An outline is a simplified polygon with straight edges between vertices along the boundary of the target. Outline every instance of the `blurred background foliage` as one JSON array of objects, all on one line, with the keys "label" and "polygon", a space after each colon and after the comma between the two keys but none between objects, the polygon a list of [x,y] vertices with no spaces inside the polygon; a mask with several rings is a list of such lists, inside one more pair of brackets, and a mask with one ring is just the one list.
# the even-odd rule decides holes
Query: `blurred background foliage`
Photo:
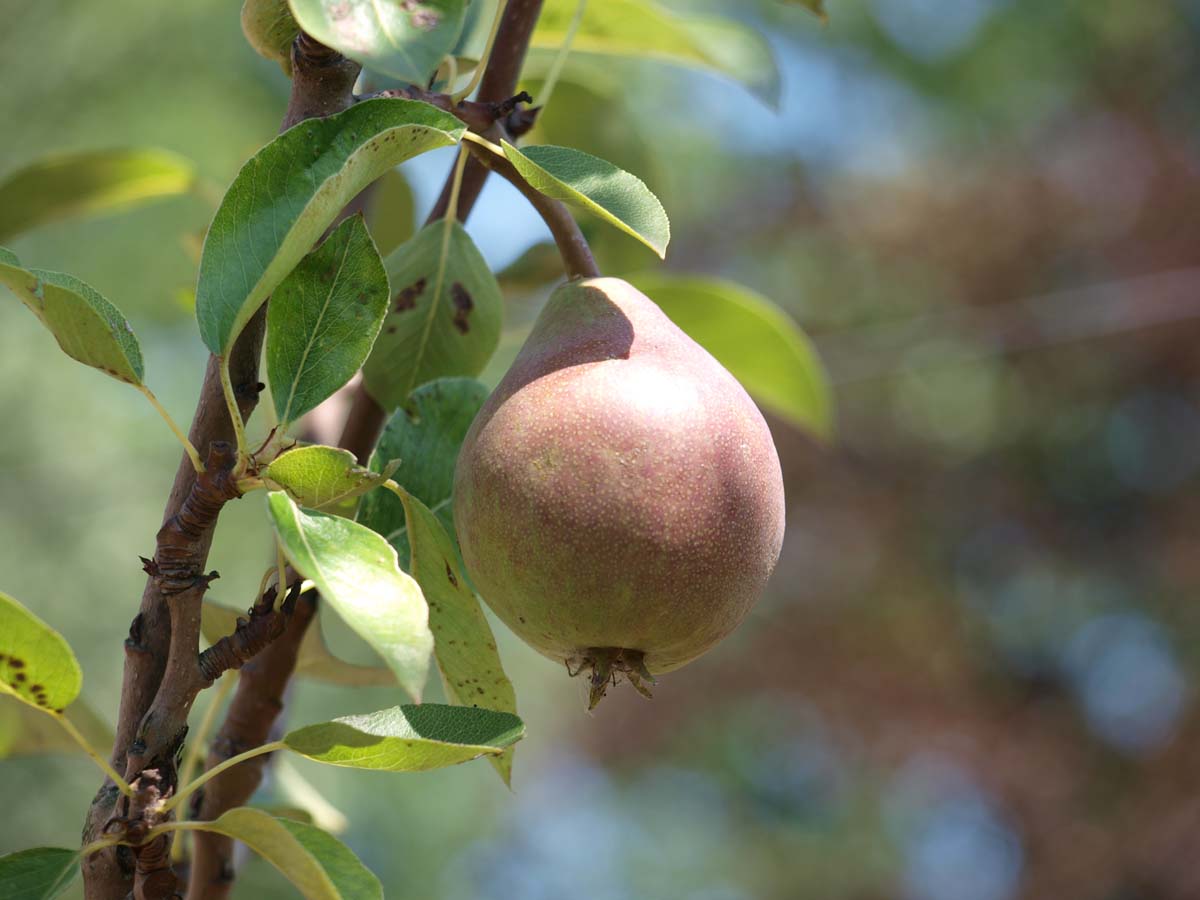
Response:
[{"label": "blurred background foliage", "polygon": [[[573,56],[538,137],[581,147],[641,174],[668,207],[675,234],[666,267],[734,279],[775,300],[812,334],[835,382],[840,438],[830,450],[774,419],[789,496],[788,540],[770,591],[736,635],[702,660],[662,680],[653,704],[619,690],[589,718],[582,686],[504,633],[501,646],[528,726],[510,795],[484,764],[404,777],[296,766],[351,822],[343,836],[396,897],[469,898],[940,900],[1183,900],[1200,896],[1200,712],[1196,700],[1199,557],[1191,525],[1200,513],[1200,358],[1196,350],[1200,253],[1193,220],[1200,198],[1200,2],[1104,3],[1086,0],[832,0],[824,29],[795,4],[678,2],[743,18],[767,33],[783,78],[777,111],[726,80],[682,69]],[[154,144],[195,161],[202,189],[118,216],[48,225],[12,243],[26,264],[74,272],[120,304],[141,335],[149,381],[179,419],[188,417],[205,357],[189,309],[197,246],[217,198],[244,159],[274,134],[286,97],[286,78],[242,41],[235,2],[6,3],[0,37],[0,175],[51,151]],[[62,358],[34,318],[12,301],[0,314],[0,585],[62,630],[84,662],[86,699],[111,718],[120,677],[121,647],[179,450],[137,395]],[[0,849],[74,843],[97,776],[83,758],[17,756],[3,762]],[[248,606],[267,550],[260,502],[249,498],[224,513],[213,554],[218,601]],[[505,185],[491,184],[469,227],[498,269],[545,239],[540,224]],[[293,692],[294,723],[394,704],[395,691],[300,683]],[[513,349],[545,293],[535,248],[507,278]],[[621,235],[596,231],[598,256],[612,275],[652,268],[653,255]],[[420,216],[439,187],[448,161],[431,155],[404,167]],[[262,863],[250,863],[238,885],[241,898],[288,897],[291,889]],[[327,622],[336,651],[361,660],[365,651]]]}]

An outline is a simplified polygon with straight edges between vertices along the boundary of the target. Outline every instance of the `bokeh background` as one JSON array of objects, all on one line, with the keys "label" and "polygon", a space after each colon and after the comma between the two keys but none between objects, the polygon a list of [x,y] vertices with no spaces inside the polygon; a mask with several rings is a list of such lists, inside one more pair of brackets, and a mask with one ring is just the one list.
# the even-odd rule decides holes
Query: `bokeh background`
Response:
[{"label": "bokeh background", "polygon": [[[570,67],[547,115],[546,130],[638,172],[664,200],[674,227],[667,267],[731,277],[776,300],[812,334],[835,384],[840,436],[831,449],[774,420],[790,500],[787,544],[769,592],[737,634],[700,661],[662,680],[653,704],[621,689],[588,716],[583,686],[503,632],[501,646],[528,728],[509,793],[485,763],[409,777],[295,766],[350,822],[342,837],[383,879],[388,896],[457,900],[884,900],[1184,900],[1200,896],[1200,710],[1196,698],[1200,507],[1200,227],[1200,3],[1013,0],[831,0],[827,28],[796,6],[758,0],[723,7],[767,31],[784,77],[777,111],[714,76],[651,64]],[[114,715],[125,633],[143,585],[137,554],[149,552],[179,449],[138,395],[64,358],[17,302],[0,304],[0,586],[62,630],[82,658],[87,702]],[[51,150],[156,144],[191,158],[218,195],[243,160],[276,133],[287,80],[243,43],[234,1],[3,2],[0,52],[0,175]],[[73,272],[121,304],[142,339],[149,381],[178,419],[188,419],[205,357],[188,307],[197,245],[216,200],[201,193],[116,216],[47,226],[13,243],[27,264]],[[98,776],[84,758],[43,754],[0,762],[0,851],[74,843]],[[247,606],[268,550],[261,499],[247,498],[224,512],[212,558],[218,601]],[[498,269],[546,236],[507,186],[492,184],[469,227]],[[293,724],[395,704],[396,692],[301,683],[293,693]],[[621,236],[604,235],[596,248],[611,274],[651,267],[654,257]],[[237,897],[292,897],[292,888],[261,862],[244,868]],[[437,155],[404,168],[422,214],[447,168]],[[545,291],[511,278],[512,347]],[[365,651],[330,624],[335,650],[360,660]]]}]

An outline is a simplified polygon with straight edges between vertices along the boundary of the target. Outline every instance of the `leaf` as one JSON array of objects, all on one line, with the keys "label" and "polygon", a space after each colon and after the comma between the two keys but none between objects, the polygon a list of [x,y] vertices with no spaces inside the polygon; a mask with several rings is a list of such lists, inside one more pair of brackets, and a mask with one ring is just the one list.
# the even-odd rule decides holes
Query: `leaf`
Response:
[{"label": "leaf", "polygon": [[402,244],[413,236],[415,229],[415,202],[409,182],[399,170],[393,168],[381,176],[372,188],[365,215],[368,228],[382,257],[386,257]]},{"label": "leaf", "polygon": [[32,706],[51,712],[60,712],[77,698],[82,684],[82,674],[74,653],[63,637],[6,594],[0,592],[0,693],[7,693]]},{"label": "leaf", "polygon": [[79,851],[62,848],[41,847],[0,856],[0,896],[7,900],[51,900],[61,894],[71,883],[78,872]]},{"label": "leaf", "polygon": [[349,821],[343,813],[329,802],[321,792],[306,779],[285,755],[280,755],[271,761],[273,778],[271,784],[276,794],[294,807],[307,813],[314,825],[330,833],[339,834],[345,831],[349,826]]},{"label": "leaf", "polygon": [[463,25],[467,0],[389,0],[290,0],[292,12],[302,29],[324,44],[378,72],[406,82],[425,85],[443,57],[453,49]]},{"label": "leaf", "polygon": [[417,386],[439,377],[457,375],[475,376],[485,367],[499,340],[504,303],[494,276],[466,231],[456,222],[447,230],[444,219],[428,225],[384,261],[394,296],[382,330],[363,369],[365,389],[389,412],[402,405]]},{"label": "leaf", "polygon": [[[0,757],[42,755],[50,753],[83,754],[83,750],[57,722],[22,702],[12,699],[6,694],[0,694]],[[94,748],[112,747],[114,734],[108,722],[83,700],[77,698],[63,714]]]},{"label": "leaf", "polygon": [[245,844],[274,866],[309,900],[383,900],[383,890],[378,878],[341,842],[315,826],[270,814],[250,807],[240,807],[228,811],[212,822],[186,822],[188,830],[199,830],[221,834]]},{"label": "leaf", "polygon": [[656,273],[630,277],[630,281],[657,303],[671,319],[726,367],[764,408],[826,439],[833,433],[832,391],[828,378],[809,339],[790,317],[767,299],[737,284],[703,277],[675,277]]},{"label": "leaf", "polygon": [[[457,548],[432,512],[412,495],[405,493],[404,500],[412,546],[411,570],[425,594],[430,610],[430,625],[435,638],[434,651],[448,699],[456,705],[481,707],[516,714],[515,691],[504,670],[490,626],[473,591],[468,585],[459,565]],[[499,757],[491,760],[505,783],[510,785],[514,749],[510,747]]]},{"label": "leaf", "polygon": [[195,183],[195,172],[191,162],[173,153],[155,148],[121,148],[56,154],[44,157],[10,174],[0,182],[0,241],[4,241],[40,225],[72,217],[119,211],[154,199],[186,193]]},{"label": "leaf", "polygon": [[373,648],[390,667],[403,688],[419,702],[433,646],[433,638],[428,625],[428,609],[417,583],[399,568],[394,550],[383,538],[368,528],[346,519],[320,514],[309,515],[298,509],[285,492],[268,493],[268,507],[286,557],[301,575],[314,581],[325,602],[332,606],[348,625]]},{"label": "leaf", "polygon": [[389,478],[399,464],[398,460],[383,467],[383,471],[375,472],[358,465],[354,455],[343,449],[320,445],[294,448],[281,454],[263,470],[262,475],[274,488],[284,490],[300,505],[313,510],[328,510],[377,487]]},{"label": "leaf", "polygon": [[143,383],[144,367],[139,344],[129,323],[115,306],[89,285],[70,275],[22,267],[16,255],[4,248],[0,248],[0,284],[6,285],[42,322],[53,335],[63,351],[76,360],[102,371],[116,379],[137,386]]},{"label": "leaf", "polygon": [[275,289],[268,311],[266,358],[275,411],[283,429],[321,403],[349,381],[366,360],[386,313],[389,296],[387,273],[361,216],[346,218],[319,247],[307,255]]},{"label": "leaf", "polygon": [[550,145],[530,146],[523,151],[503,140],[502,145],[507,157],[532,186],[548,196],[580,206],[637,239],[663,257],[670,239],[670,226],[666,213],[658,199],[640,179],[603,160],[578,150]]},{"label": "leaf", "polygon": [[340,766],[398,772],[422,771],[462,763],[486,754],[498,754],[521,738],[524,733],[524,725],[516,715],[479,708],[428,703],[417,706],[400,706],[365,715],[348,716],[298,729],[285,735],[283,742],[289,749],[315,761]]},{"label": "leaf", "polygon": [[[351,663],[334,656],[325,642],[319,623],[307,628],[298,652],[295,675],[344,686],[387,686],[395,684],[395,674],[385,666],[368,666]],[[201,630],[208,644],[214,644],[223,637],[234,632],[239,618],[246,613],[205,600],[202,606]]]},{"label": "leaf", "polygon": [[[572,54],[651,60],[713,71],[739,82],[768,104],[777,105],[779,97],[780,77],[765,39],[754,28],[732,19],[687,15],[650,0],[606,0],[602,3],[588,3],[571,47]],[[546,0],[530,45],[544,51],[557,51],[564,41],[576,9],[576,0]],[[743,49],[755,45],[767,49],[757,58],[745,53]]]},{"label": "leaf", "polygon": [[257,309],[309,250],[346,203],[374,179],[404,160],[435,147],[455,144],[466,127],[451,115],[422,102],[391,98],[364,101],[334,116],[304,120],[269,143],[242,167],[218,208],[205,241],[196,298],[196,311],[202,337],[209,350],[222,356]]},{"label": "leaf", "polygon": [[251,47],[261,56],[278,62],[285,74],[290,77],[292,73],[291,56],[291,46],[299,30],[288,6],[287,0],[245,0],[241,12],[241,24],[243,33]]},{"label": "leaf", "polygon": [[[380,472],[388,460],[400,459],[400,464],[391,477],[433,511],[452,538],[455,533],[452,514],[454,470],[461,445],[472,422],[490,391],[481,383],[469,378],[444,378],[425,384],[413,392],[408,403],[394,414],[383,431],[369,466]],[[356,520],[385,537],[396,550],[403,566],[410,560],[406,515],[401,501],[390,491],[378,491],[364,497]]]}]

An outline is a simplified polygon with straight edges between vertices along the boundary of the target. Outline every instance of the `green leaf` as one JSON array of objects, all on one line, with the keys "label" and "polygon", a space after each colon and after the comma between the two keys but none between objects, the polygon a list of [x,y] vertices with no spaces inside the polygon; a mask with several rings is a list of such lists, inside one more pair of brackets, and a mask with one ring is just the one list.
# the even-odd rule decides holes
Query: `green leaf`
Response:
[{"label": "green leaf", "polygon": [[[83,750],[56,721],[27,705],[4,694],[0,694],[0,757],[40,755],[50,753],[83,754]],[[81,699],[76,699],[63,714],[93,747],[102,748],[112,747],[115,734],[105,719]]]},{"label": "green leaf", "polygon": [[417,706],[400,706],[365,715],[348,716],[298,729],[284,736],[283,742],[291,750],[315,761],[341,766],[399,772],[420,771],[458,764],[486,754],[498,754],[524,736],[524,725],[516,715],[479,708],[428,703]]},{"label": "green leaf", "polygon": [[330,833],[340,834],[350,826],[347,817],[337,808],[314,786],[305,778],[287,756],[282,754],[272,760],[272,779],[269,787],[280,800],[306,813],[314,825]]},{"label": "green leaf", "polygon": [[223,356],[253,314],[307,252],[345,204],[382,173],[406,159],[436,147],[455,144],[466,127],[452,115],[422,102],[400,99],[376,99],[360,103],[337,115],[303,121],[270,142],[244,165],[227,192],[210,226],[202,255],[196,301],[196,312],[203,340],[212,352]]},{"label": "green leaf", "polygon": [[175,154],[157,148],[127,148],[54,154],[38,160],[10,174],[0,182],[0,242],[43,224],[71,217],[119,211],[153,199],[187,193],[195,182],[195,173],[191,162]]},{"label": "green leaf", "polygon": [[383,900],[383,890],[378,878],[341,842],[315,826],[280,817],[247,806],[230,810],[212,822],[186,822],[188,830],[199,830],[221,834],[244,843],[279,870],[309,900]]},{"label": "green leaf", "polygon": [[0,591],[0,693],[7,693],[32,706],[51,712],[60,712],[77,698],[82,684],[82,674],[74,653],[63,637],[9,596]]},{"label": "green leaf", "polygon": [[139,344],[129,323],[115,306],[89,285],[70,275],[22,267],[16,255],[4,248],[0,248],[0,283],[8,287],[42,322],[53,335],[63,351],[76,360],[100,370],[116,379],[136,386],[143,383],[144,367]]},{"label": "green leaf", "polygon": [[288,6],[287,0],[245,0],[241,12],[241,22],[243,33],[251,47],[261,56],[278,62],[286,75],[292,75],[291,56],[291,46],[299,30]]},{"label": "green leaf", "polygon": [[679,326],[727,368],[765,409],[826,439],[833,433],[833,405],[831,384],[810,341],[789,316],[764,297],[741,286],[721,280],[699,277],[676,277],[656,273],[630,277],[630,281],[654,301]]},{"label": "green leaf", "polygon": [[290,0],[293,15],[302,29],[324,44],[378,72],[409,83],[425,85],[443,57],[453,49],[463,25],[467,0],[405,0],[401,2],[380,2],[376,0]]},{"label": "green leaf", "polygon": [[[515,691],[504,670],[490,626],[473,591],[468,585],[459,564],[457,548],[432,512],[412,495],[406,493],[403,497],[409,525],[408,532],[412,546],[411,570],[425,594],[430,610],[430,624],[435,639],[434,652],[448,699],[456,705],[475,706],[516,714]],[[492,761],[506,784],[511,784],[511,771],[514,748],[510,748]]]},{"label": "green leaf", "polygon": [[391,668],[402,687],[419,703],[434,642],[428,623],[428,609],[417,583],[399,568],[395,551],[380,535],[353,521],[328,515],[303,513],[284,492],[268,493],[268,507],[285,555],[298,572],[315,583],[324,601],[330,605],[356,633],[366,641]]},{"label": "green leaf", "polygon": [[365,389],[389,412],[402,405],[417,386],[439,377],[457,375],[475,376],[485,367],[499,340],[504,302],[494,275],[466,231],[455,222],[448,229],[443,219],[428,225],[384,261],[394,296],[383,328],[363,369]]},{"label": "green leaf", "polygon": [[307,255],[277,287],[268,309],[266,359],[274,405],[281,427],[285,428],[333,394],[351,379],[366,360],[386,313],[389,296],[387,274],[361,216],[353,216],[343,221],[319,247]]},{"label": "green leaf", "polygon": [[416,206],[411,187],[407,179],[398,169],[391,169],[379,178],[372,189],[365,214],[367,226],[382,257],[386,257],[402,244],[411,238],[415,231]]},{"label": "green leaf", "polygon": [[[688,15],[649,0],[606,0],[602,3],[588,3],[572,44],[572,55],[626,58],[657,61],[712,71],[738,81],[767,103],[776,105],[779,98],[780,77],[768,44],[756,30],[736,20]],[[553,53],[562,45],[575,12],[576,0],[546,0],[532,39],[532,48]],[[759,47],[759,55],[755,56],[746,52],[749,47]]]},{"label": "green leaf", "polygon": [[79,851],[70,849],[41,847],[0,856],[0,896],[7,900],[51,900],[61,894],[71,883],[78,872]]},{"label": "green leaf", "polygon": [[639,178],[605,161],[575,149],[549,145],[531,146],[523,151],[503,140],[504,153],[526,180],[535,188],[548,196],[580,206],[637,239],[663,257],[670,239],[670,226],[666,213],[658,199]]},{"label": "green leaf", "polygon": [[[461,445],[472,422],[490,391],[481,383],[469,378],[444,378],[425,384],[412,393],[408,403],[394,414],[383,431],[370,464],[373,470],[382,471],[388,460],[401,460],[391,477],[432,510],[452,538],[455,533],[452,515],[454,470]],[[363,498],[357,518],[360,523],[383,535],[396,550],[403,565],[411,556],[405,511],[401,502],[391,491],[376,491]]]},{"label": "green leaf", "polygon": [[293,449],[281,454],[266,467],[262,474],[272,487],[284,490],[300,505],[313,510],[329,510],[378,486],[388,479],[399,465],[399,460],[387,464],[378,472],[359,466],[353,454],[343,449],[320,445],[313,445]]},{"label": "green leaf", "polygon": [[[334,656],[325,642],[322,630],[318,621],[307,629],[298,652],[295,672],[296,676],[347,686],[391,686],[397,681],[393,672],[385,666],[368,666],[351,663]],[[208,644],[214,644],[223,637],[233,633],[244,612],[205,600],[202,606],[201,630]]]}]

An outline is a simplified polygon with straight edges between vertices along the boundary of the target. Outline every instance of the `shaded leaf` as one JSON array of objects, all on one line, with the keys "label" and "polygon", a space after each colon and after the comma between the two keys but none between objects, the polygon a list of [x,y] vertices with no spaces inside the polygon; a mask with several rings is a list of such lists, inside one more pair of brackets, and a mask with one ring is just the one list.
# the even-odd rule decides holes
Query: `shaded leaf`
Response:
[{"label": "shaded leaf", "polygon": [[284,490],[300,505],[313,510],[328,510],[377,487],[389,478],[399,464],[399,460],[382,466],[382,471],[375,472],[360,466],[352,453],[343,449],[319,445],[291,449],[277,457],[263,470],[262,475],[273,487]]},{"label": "shaded leaf", "polygon": [[73,881],[79,869],[79,851],[70,849],[41,847],[0,856],[0,896],[7,900],[51,900],[61,894]]},{"label": "shaded leaf", "polygon": [[274,866],[309,900],[383,900],[381,883],[343,843],[315,826],[285,818],[277,817],[251,807],[240,807],[228,811],[212,822],[186,822],[188,829],[218,833],[242,842]]},{"label": "shaded leaf", "polygon": [[630,281],[652,299],[681,328],[709,352],[738,379],[761,406],[825,439],[833,432],[833,403],[830,382],[809,339],[788,315],[764,297],[736,284],[712,278],[671,276],[655,273],[631,277]]},{"label": "shaded leaf", "polygon": [[288,6],[287,0],[245,0],[241,12],[241,24],[243,33],[251,47],[261,56],[278,62],[286,75],[292,75],[291,46],[299,30]]},{"label": "shaded leaf", "polygon": [[123,210],[154,199],[186,193],[193,187],[195,173],[191,162],[173,153],[155,148],[125,148],[55,154],[35,161],[0,180],[0,242],[40,225],[67,218]]},{"label": "shaded leaf", "polygon": [[346,203],[375,178],[402,161],[432,148],[457,143],[465,127],[455,117],[425,103],[402,99],[376,99],[360,103],[337,115],[303,121],[270,142],[242,167],[218,208],[204,244],[195,307],[203,341],[218,356],[226,352],[251,316],[308,251]]},{"label": "shaded leaf", "polygon": [[549,145],[531,146],[522,151],[505,141],[502,145],[507,157],[531,185],[548,196],[583,207],[653,249],[660,257],[664,257],[670,238],[670,226],[666,213],[658,199],[640,179],[599,158],[575,149]]},{"label": "shaded leaf", "polygon": [[384,325],[363,370],[365,389],[389,412],[402,405],[416,386],[443,376],[475,375],[483,369],[499,341],[503,308],[499,286],[475,244],[459,224],[441,220],[427,226],[385,260],[393,297]]},{"label": "shaded leaf", "polygon": [[409,182],[399,170],[393,168],[379,178],[373,187],[365,213],[366,223],[380,255],[386,257],[402,244],[413,236],[415,229],[416,213],[415,202]]},{"label": "shaded leaf", "polygon": [[268,309],[266,360],[274,405],[281,427],[285,428],[344,386],[363,364],[379,331],[389,301],[388,280],[383,264],[361,216],[352,216],[341,223],[319,247],[307,255],[277,287]]},{"label": "shaded leaf", "polygon": [[[404,503],[409,522],[408,532],[412,546],[411,570],[425,594],[430,610],[430,625],[435,638],[434,651],[448,699],[456,705],[481,707],[516,714],[515,691],[504,670],[490,626],[459,565],[457,549],[443,527],[427,507],[410,494],[404,494]],[[514,748],[510,747],[500,756],[491,760],[506,784],[510,784]]]},{"label": "shaded leaf", "polygon": [[[84,751],[56,721],[25,704],[0,693],[0,757],[38,755],[50,753],[60,753],[84,755]],[[84,701],[78,698],[66,709],[63,716],[70,721],[91,746],[99,748],[111,747],[114,740],[113,730],[106,720]]]},{"label": "shaded leaf", "polygon": [[76,360],[102,371],[116,379],[134,385],[142,385],[144,366],[139,344],[128,321],[107,299],[85,282],[66,274],[22,267],[16,255],[4,248],[0,248],[0,284],[6,285],[42,322],[53,335],[63,351]]},{"label": "shaded leaf", "polygon": [[426,703],[416,706],[400,706],[365,715],[348,716],[294,730],[283,737],[284,744],[293,751],[313,760],[333,765],[389,771],[421,771],[462,763],[486,754],[498,754],[521,738],[524,733],[524,724],[515,715],[479,708]]},{"label": "shaded leaf", "polygon": [[[395,674],[385,666],[368,666],[351,663],[336,656],[329,650],[318,621],[307,629],[298,652],[295,675],[345,686],[387,686],[395,684]],[[202,632],[208,644],[213,644],[235,630],[239,618],[246,613],[205,600],[202,606]]]},{"label": "shaded leaf", "polygon": [[379,2],[375,0],[289,0],[293,14],[302,29],[324,44],[378,72],[406,82],[425,85],[445,55],[453,49],[463,26],[466,0],[404,0],[400,2]]},{"label": "shaded leaf", "polygon": [[307,813],[313,825],[334,834],[340,834],[348,828],[349,822],[346,816],[328,801],[322,793],[306,779],[285,755],[280,755],[272,761],[273,778],[271,784],[278,798]]},{"label": "shaded leaf", "polygon": [[[686,14],[649,0],[607,0],[603,3],[588,3],[572,44],[572,55],[628,58],[640,60],[652,60],[713,71],[739,82],[767,103],[775,105],[779,98],[780,77],[764,38],[753,28],[736,20]],[[532,39],[532,47],[555,53],[564,41],[577,5],[575,0],[546,0]],[[757,58],[745,51],[754,46],[767,49]]]},{"label": "shaded leaf", "polygon": [[428,624],[428,609],[417,583],[399,568],[394,550],[380,535],[353,521],[328,515],[303,513],[284,492],[268,493],[268,509],[285,554],[297,571],[315,583],[325,603],[332,607],[351,628],[371,646],[390,667],[403,688],[419,702],[434,642]]},{"label": "shaded leaf", "polygon": [[[472,421],[490,392],[482,383],[468,378],[444,378],[423,385],[413,392],[408,403],[394,414],[383,431],[370,464],[373,470],[382,471],[390,459],[401,462],[391,477],[432,510],[452,538],[455,534],[452,513],[454,471],[460,448]],[[400,500],[390,491],[380,490],[366,496],[361,503],[357,520],[385,537],[395,548],[403,566],[409,562],[411,553],[405,512]]]},{"label": "shaded leaf", "polygon": [[32,706],[51,712],[61,711],[77,698],[82,684],[82,674],[74,653],[62,636],[8,595],[0,592],[0,693],[7,693]]}]

